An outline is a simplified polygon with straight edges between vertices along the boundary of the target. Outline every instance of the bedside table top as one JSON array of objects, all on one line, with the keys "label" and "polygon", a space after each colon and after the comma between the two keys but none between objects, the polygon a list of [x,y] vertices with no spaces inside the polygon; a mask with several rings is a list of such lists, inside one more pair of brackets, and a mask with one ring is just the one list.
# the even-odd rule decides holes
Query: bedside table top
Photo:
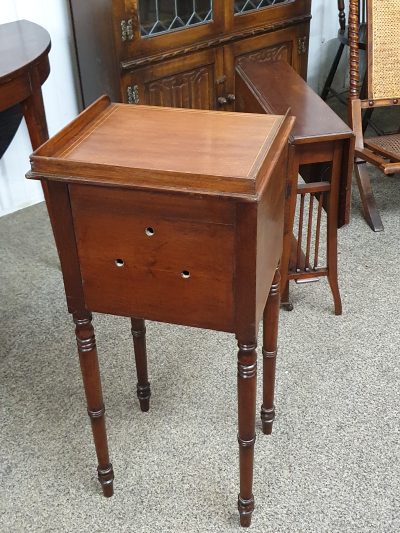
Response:
[{"label": "bedside table top", "polygon": [[281,132],[284,117],[280,116],[207,111],[121,104],[111,104],[107,97],[102,97],[50,141],[46,143],[31,156],[32,170],[30,177],[46,177],[63,181],[80,182],[110,186],[135,187],[139,186],[164,189],[200,190],[219,193],[255,194],[267,172],[266,162],[273,158],[275,151],[272,147],[287,141]]}]

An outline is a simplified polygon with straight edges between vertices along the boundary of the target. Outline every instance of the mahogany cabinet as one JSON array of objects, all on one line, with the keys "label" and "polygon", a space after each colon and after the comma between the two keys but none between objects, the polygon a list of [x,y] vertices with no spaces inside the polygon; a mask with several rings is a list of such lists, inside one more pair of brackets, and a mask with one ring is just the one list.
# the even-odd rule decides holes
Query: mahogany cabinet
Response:
[{"label": "mahogany cabinet", "polygon": [[113,100],[128,103],[192,108],[233,110],[235,98],[235,69],[243,57],[250,57],[259,62],[281,59],[287,62],[305,78],[307,70],[309,27],[311,16],[311,0],[85,0],[69,0],[73,26],[83,103],[85,107],[105,92]]}]

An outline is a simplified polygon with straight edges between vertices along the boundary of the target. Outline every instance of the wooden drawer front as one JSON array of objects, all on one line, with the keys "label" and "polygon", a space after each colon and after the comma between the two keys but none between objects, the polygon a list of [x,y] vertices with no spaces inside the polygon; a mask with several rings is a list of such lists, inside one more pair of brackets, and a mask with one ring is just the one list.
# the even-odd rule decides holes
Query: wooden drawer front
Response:
[{"label": "wooden drawer front", "polygon": [[[204,204],[204,221],[200,216],[200,206],[197,200],[168,194],[164,202],[161,195],[86,186],[70,186],[70,193],[86,306],[92,311],[138,317],[154,320],[231,331],[233,327],[233,264],[234,242],[233,223],[226,223],[230,215],[223,212],[223,205],[216,208],[211,207],[211,220]],[[174,217],[173,203],[181,203]]]}]

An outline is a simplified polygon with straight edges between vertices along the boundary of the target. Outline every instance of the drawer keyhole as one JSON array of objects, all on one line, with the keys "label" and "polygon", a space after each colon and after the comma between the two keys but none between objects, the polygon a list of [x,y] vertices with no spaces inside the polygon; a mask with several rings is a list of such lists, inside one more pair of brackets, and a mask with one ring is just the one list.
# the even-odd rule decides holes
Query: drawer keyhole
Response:
[{"label": "drawer keyhole", "polygon": [[155,231],[153,227],[147,227],[145,230],[146,235],[150,237],[152,237],[155,233]]},{"label": "drawer keyhole", "polygon": [[115,260],[115,265],[118,267],[123,267],[124,265],[124,260],[119,258]]},{"label": "drawer keyhole", "polygon": [[183,279],[187,279],[190,278],[190,272],[186,270],[182,271],[181,275]]}]

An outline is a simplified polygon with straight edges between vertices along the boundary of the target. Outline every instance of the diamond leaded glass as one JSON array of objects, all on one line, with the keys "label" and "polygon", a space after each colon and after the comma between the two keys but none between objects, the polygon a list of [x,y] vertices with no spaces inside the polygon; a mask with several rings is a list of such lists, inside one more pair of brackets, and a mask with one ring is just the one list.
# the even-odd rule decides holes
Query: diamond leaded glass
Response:
[{"label": "diamond leaded glass", "polygon": [[139,7],[139,12],[141,32],[142,37],[149,37],[211,22],[213,14],[213,0],[141,0]]},{"label": "diamond leaded glass", "polygon": [[265,8],[282,3],[288,3],[294,0],[235,0],[235,4],[234,7],[235,11],[235,15],[257,10]]}]

